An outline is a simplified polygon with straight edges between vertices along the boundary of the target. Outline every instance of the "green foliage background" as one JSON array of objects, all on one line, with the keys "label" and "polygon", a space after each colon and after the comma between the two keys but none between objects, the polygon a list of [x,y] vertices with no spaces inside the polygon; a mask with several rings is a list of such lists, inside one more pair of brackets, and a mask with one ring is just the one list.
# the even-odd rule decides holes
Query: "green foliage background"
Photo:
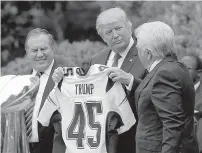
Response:
[{"label": "green foliage background", "polygon": [[173,29],[176,35],[176,52],[179,58],[185,55],[189,52],[195,52],[202,58],[202,2],[198,1],[193,2],[171,1],[125,1],[36,1],[1,1],[1,71],[1,75],[12,74],[21,74],[30,70],[29,61],[26,59],[24,47],[24,42],[27,32],[36,27],[44,28],[54,35],[58,45],[58,48],[55,55],[63,61],[66,66],[86,66],[90,58],[102,50],[106,46],[102,41],[102,40],[96,32],[95,25],[96,18],[100,11],[113,7],[118,6],[125,10],[133,24],[133,29],[134,29],[143,23],[157,20],[162,21],[170,25]]}]

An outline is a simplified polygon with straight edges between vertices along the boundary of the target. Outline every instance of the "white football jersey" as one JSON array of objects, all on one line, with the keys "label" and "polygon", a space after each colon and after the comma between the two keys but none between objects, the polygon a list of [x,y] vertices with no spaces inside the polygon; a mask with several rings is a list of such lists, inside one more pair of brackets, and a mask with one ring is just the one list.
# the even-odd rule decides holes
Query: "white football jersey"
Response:
[{"label": "white football jersey", "polygon": [[62,134],[64,141],[66,145],[66,153],[107,153],[106,144],[106,125],[107,117],[110,112],[115,112],[119,114],[123,124],[117,129],[119,134],[124,132],[130,129],[134,125],[136,121],[127,99],[125,92],[121,84],[117,82],[115,84],[112,80],[108,78],[107,71],[107,67],[103,65],[96,64],[91,66],[86,75],[84,76],[81,69],[77,67],[69,68],[65,68],[66,75],[63,79],[52,91],[48,97],[38,117],[39,122],[44,126],[48,126],[52,115],[54,111],[58,110],[61,114],[62,118]]}]

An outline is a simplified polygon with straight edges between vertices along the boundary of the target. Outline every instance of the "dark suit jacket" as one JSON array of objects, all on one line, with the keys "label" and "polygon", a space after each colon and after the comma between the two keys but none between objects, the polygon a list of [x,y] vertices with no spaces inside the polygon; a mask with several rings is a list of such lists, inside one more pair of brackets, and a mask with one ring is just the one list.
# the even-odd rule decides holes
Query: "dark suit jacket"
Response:
[{"label": "dark suit jacket", "polygon": [[196,115],[197,117],[197,129],[196,134],[198,142],[199,150],[201,153],[202,151],[202,81],[201,81],[199,86],[195,92],[195,110],[197,110],[200,112]]},{"label": "dark suit jacket", "polygon": [[[138,53],[136,47],[136,42],[134,42],[133,46],[132,46],[122,64],[121,69],[131,74],[135,77],[142,79],[145,77],[146,73],[146,71],[143,66],[138,56]],[[119,142],[118,146],[117,151],[121,153],[125,152],[127,149],[127,153],[135,153],[135,137],[136,125],[135,125],[128,131],[120,135],[119,136]],[[101,64],[106,65],[107,63],[108,58],[111,52],[112,51],[108,48],[104,50],[92,59],[91,64],[91,65],[96,64]],[[137,115],[135,105],[135,100],[134,93],[136,89],[139,84],[135,81],[134,81],[132,89],[128,96],[128,99],[133,112],[137,120]]]},{"label": "dark suit jacket", "polygon": [[185,65],[179,63],[175,57],[168,56],[159,63],[146,77],[141,83],[137,89],[135,94],[137,111],[139,119],[137,127],[136,140],[136,153],[152,152],[171,153],[177,153],[181,152],[186,153],[197,153],[198,148],[195,140],[194,139],[193,127],[194,121],[193,119],[195,98],[194,93],[194,87],[192,81],[190,77],[189,72]]},{"label": "dark suit jacket", "polygon": [[201,111],[202,113],[202,83],[200,80],[200,85],[199,86],[195,92],[195,110]]},{"label": "dark suit jacket", "polygon": [[[61,125],[61,115],[57,112],[55,112],[52,117],[51,120],[49,127],[44,127],[38,122],[39,123],[38,128],[39,139],[40,145],[40,153],[65,153],[65,151],[66,147],[62,138]],[[44,104],[45,101],[47,97],[55,85],[52,79],[52,75],[55,69],[59,66],[62,66],[57,62],[59,61],[55,60],[49,76],[47,83],[45,87],[44,92],[41,103],[40,110]]]}]

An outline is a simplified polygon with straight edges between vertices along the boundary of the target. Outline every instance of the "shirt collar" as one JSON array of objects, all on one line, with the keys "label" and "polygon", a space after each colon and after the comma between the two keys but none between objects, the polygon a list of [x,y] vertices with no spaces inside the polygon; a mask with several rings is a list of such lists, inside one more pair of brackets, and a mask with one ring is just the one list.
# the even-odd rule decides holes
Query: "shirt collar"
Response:
[{"label": "shirt collar", "polygon": [[[54,60],[54,58],[48,68],[43,72],[48,75],[49,75],[53,66]],[[36,75],[37,71],[34,69],[33,68],[33,73],[32,74]]]},{"label": "shirt collar", "polygon": [[151,66],[149,70],[150,73],[155,67],[158,63],[161,63],[159,62],[163,59],[159,59],[155,61],[154,61]]},{"label": "shirt collar", "polygon": [[[125,50],[123,52],[119,53],[123,59],[124,58],[125,58],[133,44],[134,44],[134,41],[132,37],[131,36],[129,44]],[[112,50],[113,54],[115,54],[114,50],[113,52]]]},{"label": "shirt collar", "polygon": [[200,84],[200,81],[198,81],[194,86],[195,90],[195,92],[198,88]]}]

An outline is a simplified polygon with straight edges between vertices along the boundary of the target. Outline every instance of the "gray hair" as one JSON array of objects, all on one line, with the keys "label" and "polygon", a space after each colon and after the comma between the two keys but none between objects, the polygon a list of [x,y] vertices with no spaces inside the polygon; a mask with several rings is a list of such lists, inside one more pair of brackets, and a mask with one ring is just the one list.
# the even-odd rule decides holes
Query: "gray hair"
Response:
[{"label": "gray hair", "polygon": [[151,52],[153,56],[159,57],[163,58],[168,55],[175,55],[174,48],[174,33],[170,26],[164,23],[159,21],[154,21],[156,22],[151,22],[145,23],[138,27],[135,31],[135,35],[137,39],[137,47],[139,47],[145,49],[149,49]]},{"label": "gray hair", "polygon": [[36,28],[32,30],[27,34],[27,36],[25,40],[25,49],[26,51],[28,46],[27,45],[28,39],[32,36],[42,34],[47,35],[50,41],[50,43],[53,47],[55,43],[53,36],[46,30],[41,28]]},{"label": "gray hair", "polygon": [[[115,8],[111,8],[104,11],[99,14],[96,21],[96,29],[99,35],[102,33],[102,29],[104,25],[117,21],[114,18],[115,16],[121,18],[119,19],[123,19],[123,20],[129,27],[130,29],[132,25],[132,24],[128,18],[126,14],[123,10],[124,9],[122,9],[118,7],[113,7]],[[106,21],[103,21],[104,20]]]}]

